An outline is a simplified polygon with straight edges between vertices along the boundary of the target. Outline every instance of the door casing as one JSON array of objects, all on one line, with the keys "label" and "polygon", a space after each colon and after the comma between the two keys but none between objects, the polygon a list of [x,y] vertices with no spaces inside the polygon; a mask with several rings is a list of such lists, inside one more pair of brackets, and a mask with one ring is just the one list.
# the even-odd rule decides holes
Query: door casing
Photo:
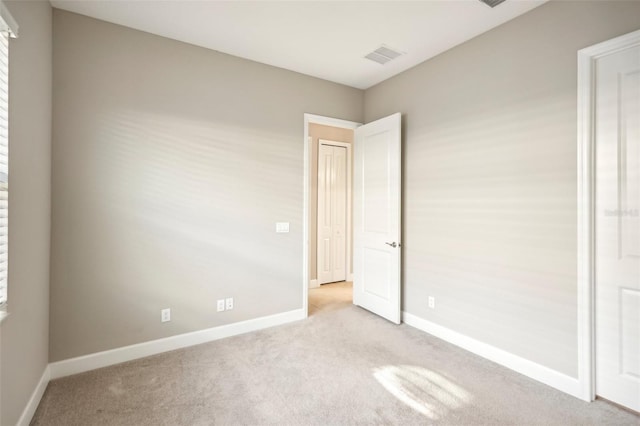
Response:
[{"label": "door casing", "polygon": [[594,209],[595,193],[595,134],[594,129],[595,63],[597,59],[635,45],[640,44],[640,30],[638,30],[578,51],[578,105],[577,174],[577,259],[578,355],[578,375],[579,397],[586,401],[593,401],[596,397],[595,374],[595,273],[594,269],[595,261],[595,213]]}]

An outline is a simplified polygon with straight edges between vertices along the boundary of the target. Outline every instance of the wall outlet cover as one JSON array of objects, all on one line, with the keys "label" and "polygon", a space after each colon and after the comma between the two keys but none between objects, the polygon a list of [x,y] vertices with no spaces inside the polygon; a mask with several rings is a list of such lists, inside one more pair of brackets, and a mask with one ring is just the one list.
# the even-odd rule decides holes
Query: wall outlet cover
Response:
[{"label": "wall outlet cover", "polygon": [[166,308],[161,310],[161,322],[167,322],[171,320],[171,312],[170,308]]}]

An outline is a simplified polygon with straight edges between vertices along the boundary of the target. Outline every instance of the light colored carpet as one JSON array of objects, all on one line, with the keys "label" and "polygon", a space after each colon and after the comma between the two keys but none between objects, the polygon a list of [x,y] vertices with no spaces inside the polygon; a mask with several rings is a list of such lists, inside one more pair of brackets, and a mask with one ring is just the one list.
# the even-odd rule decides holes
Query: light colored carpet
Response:
[{"label": "light colored carpet", "polygon": [[350,304],[321,294],[314,304],[319,308],[307,320],[151,357],[53,381],[49,385],[32,423],[38,425],[345,425],[351,424],[420,425],[640,425],[640,417],[601,401],[588,404],[469,353],[406,325],[397,326]]}]

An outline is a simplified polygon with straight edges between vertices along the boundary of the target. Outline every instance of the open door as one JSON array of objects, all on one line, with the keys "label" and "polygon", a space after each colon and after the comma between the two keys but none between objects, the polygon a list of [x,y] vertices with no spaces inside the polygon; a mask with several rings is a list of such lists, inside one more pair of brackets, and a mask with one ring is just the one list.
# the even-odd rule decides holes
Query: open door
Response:
[{"label": "open door", "polygon": [[354,266],[353,295],[354,303],[397,324],[401,322],[400,302],[401,290],[401,251],[400,247],[401,223],[401,114],[397,113],[355,129],[354,157],[354,191],[353,195],[354,253]]},{"label": "open door", "polygon": [[595,127],[595,315],[596,394],[601,397],[640,412],[640,52],[640,42],[633,46],[604,55],[595,61],[595,90],[594,113]]}]

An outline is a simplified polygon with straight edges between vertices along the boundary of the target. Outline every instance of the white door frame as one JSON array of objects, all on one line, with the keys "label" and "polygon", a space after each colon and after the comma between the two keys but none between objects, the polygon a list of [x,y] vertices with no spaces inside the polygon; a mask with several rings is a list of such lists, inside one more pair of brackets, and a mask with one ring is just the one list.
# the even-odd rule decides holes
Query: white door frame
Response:
[{"label": "white door frame", "polygon": [[343,142],[319,138],[318,145],[322,144],[342,147],[346,148],[346,184],[347,188],[346,193],[346,218],[346,245],[345,249],[346,263],[345,262],[346,274],[345,279],[352,282],[353,274],[350,269],[350,261],[352,257],[352,222],[351,218],[352,214],[352,144]]},{"label": "white door frame", "polygon": [[578,377],[581,399],[592,402],[595,398],[595,314],[595,281],[594,266],[595,262],[594,243],[595,228],[594,195],[595,188],[594,163],[595,144],[594,133],[595,61],[600,58],[640,43],[640,30],[639,30],[578,51],[578,108],[577,169],[577,256],[578,358]]},{"label": "white door frame", "polygon": [[309,280],[309,253],[310,249],[309,245],[310,241],[309,218],[310,169],[310,156],[311,154],[309,132],[309,124],[312,123],[354,130],[363,123],[356,122],[306,113],[304,113],[304,133],[303,137],[304,153],[303,160],[304,164],[303,181],[303,247],[302,302],[304,317],[308,317],[308,302]]}]

